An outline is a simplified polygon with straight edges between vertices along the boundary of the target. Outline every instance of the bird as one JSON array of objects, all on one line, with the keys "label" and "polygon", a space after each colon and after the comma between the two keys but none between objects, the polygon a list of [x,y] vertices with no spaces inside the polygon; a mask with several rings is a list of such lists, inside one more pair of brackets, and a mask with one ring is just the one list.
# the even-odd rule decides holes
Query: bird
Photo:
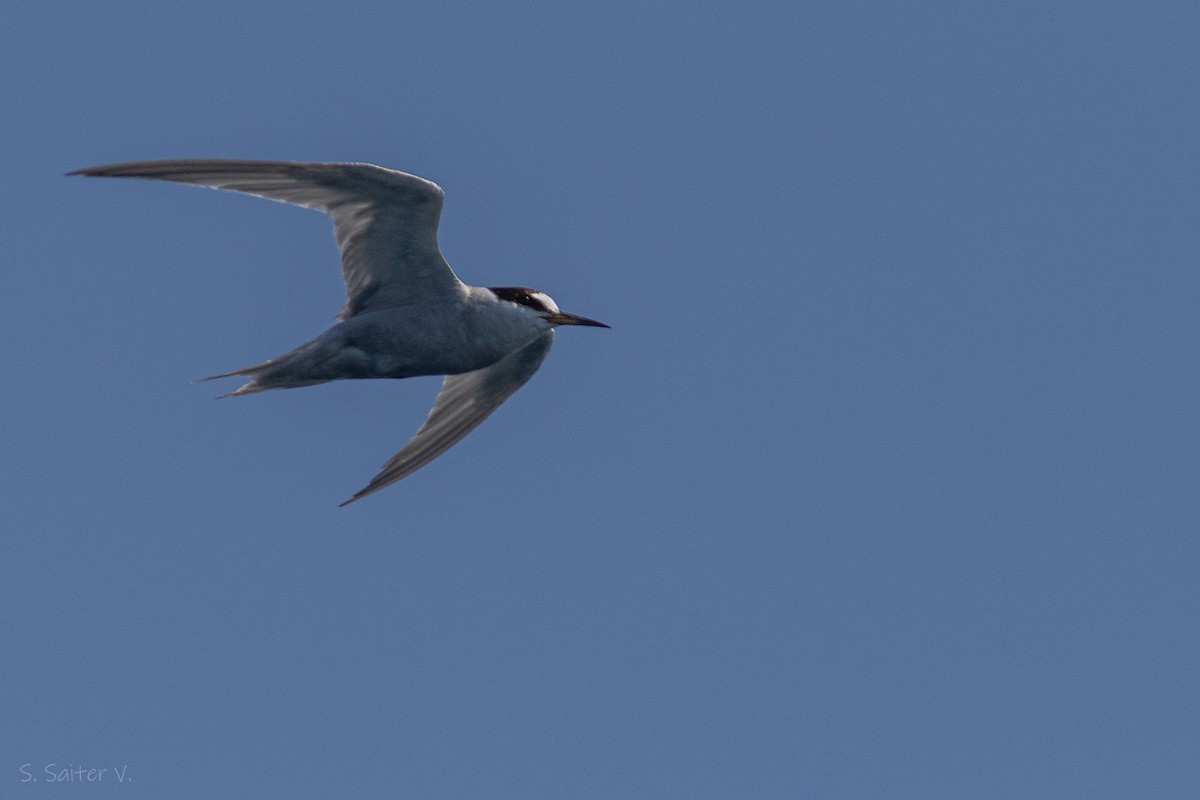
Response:
[{"label": "bird", "polygon": [[445,194],[439,185],[418,176],[366,163],[316,163],[214,159],[186,159],[130,162],[87,168],[67,173],[72,176],[154,179],[238,192],[325,212],[331,217],[340,254],[347,299],[334,326],[293,350],[259,364],[199,379],[245,378],[246,383],[224,396],[242,396],[270,390],[310,386],[343,379],[403,378],[443,374],[443,382],[428,417],[412,439],[361,489],[340,505],[345,506],[392,484],[420,469],[466,436],[534,375],[550,351],[556,326],[611,327],[590,318],[563,312],[548,294],[524,287],[479,287],[462,283],[443,257],[436,236]]}]

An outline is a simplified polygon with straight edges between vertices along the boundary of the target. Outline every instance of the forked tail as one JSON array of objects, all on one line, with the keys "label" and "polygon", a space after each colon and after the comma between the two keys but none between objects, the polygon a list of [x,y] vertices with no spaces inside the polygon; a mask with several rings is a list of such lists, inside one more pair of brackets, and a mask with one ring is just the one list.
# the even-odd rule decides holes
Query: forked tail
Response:
[{"label": "forked tail", "polygon": [[278,359],[274,359],[258,365],[224,373],[198,378],[194,382],[205,382],[218,379],[241,376],[250,376],[252,379],[239,388],[219,396],[222,398],[255,393],[278,387],[272,386],[259,385],[259,376],[273,365]]},{"label": "forked tail", "polygon": [[302,366],[317,340],[313,340],[282,355],[256,365],[228,372],[196,379],[196,383],[231,377],[245,376],[251,378],[246,384],[220,397],[240,396],[280,388],[291,388],[312,385],[325,382],[327,378],[316,379],[310,375],[306,375]]}]

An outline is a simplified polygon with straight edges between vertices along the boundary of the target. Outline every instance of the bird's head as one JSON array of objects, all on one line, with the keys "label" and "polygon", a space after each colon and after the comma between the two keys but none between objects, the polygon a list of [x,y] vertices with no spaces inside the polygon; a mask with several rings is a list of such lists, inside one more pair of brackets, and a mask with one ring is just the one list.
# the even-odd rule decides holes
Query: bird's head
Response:
[{"label": "bird's head", "polygon": [[522,287],[490,287],[489,289],[499,300],[515,304],[554,326],[561,325],[574,325],[610,328],[611,326],[589,318],[562,312],[550,296],[542,292]]}]

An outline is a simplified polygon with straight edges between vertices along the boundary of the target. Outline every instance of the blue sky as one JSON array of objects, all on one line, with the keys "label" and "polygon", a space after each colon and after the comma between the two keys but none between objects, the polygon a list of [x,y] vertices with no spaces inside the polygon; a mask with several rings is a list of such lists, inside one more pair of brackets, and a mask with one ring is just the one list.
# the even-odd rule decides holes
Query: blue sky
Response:
[{"label": "blue sky", "polygon": [[[100,5],[46,2],[12,8],[0,33],[0,140],[4,141],[2,414],[4,550],[0,580],[0,796],[41,797],[1181,797],[1199,792],[1200,469],[1197,359],[1200,13],[1193,4],[509,4],[431,3]],[[437,380],[351,382],[215,402],[222,388],[189,380],[270,358],[324,330],[344,300],[329,222],[306,210],[176,185],[62,178],[67,170],[126,160],[203,156],[373,162],[435,179],[448,193],[440,231],[444,254],[466,282],[545,289],[566,309],[611,323],[613,330],[564,330],[540,373],[479,430],[415,476],[348,508],[338,508],[421,424]],[[46,767],[111,770],[85,786],[48,781]]]}]

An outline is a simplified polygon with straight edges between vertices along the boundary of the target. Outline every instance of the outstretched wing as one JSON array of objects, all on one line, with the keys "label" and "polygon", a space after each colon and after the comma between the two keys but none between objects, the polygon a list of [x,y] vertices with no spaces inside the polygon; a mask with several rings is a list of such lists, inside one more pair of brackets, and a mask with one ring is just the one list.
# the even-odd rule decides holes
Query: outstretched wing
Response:
[{"label": "outstretched wing", "polygon": [[332,217],[342,260],[347,302],[338,317],[344,320],[367,309],[396,307],[415,294],[421,296],[423,302],[461,290],[462,285],[440,253],[436,234],[444,197],[440,186],[413,175],[361,163],[307,163],[227,160],[170,160],[126,163],[80,170],[68,174],[104,177],[130,177],[187,183],[240,192],[323,211]]},{"label": "outstretched wing", "polygon": [[547,331],[522,348],[488,367],[463,374],[445,376],[442,388],[426,421],[411,441],[385,465],[370,483],[341,505],[346,505],[406,477],[450,448],[481,423],[507,399],[533,376],[549,352],[553,339],[553,331]]}]

